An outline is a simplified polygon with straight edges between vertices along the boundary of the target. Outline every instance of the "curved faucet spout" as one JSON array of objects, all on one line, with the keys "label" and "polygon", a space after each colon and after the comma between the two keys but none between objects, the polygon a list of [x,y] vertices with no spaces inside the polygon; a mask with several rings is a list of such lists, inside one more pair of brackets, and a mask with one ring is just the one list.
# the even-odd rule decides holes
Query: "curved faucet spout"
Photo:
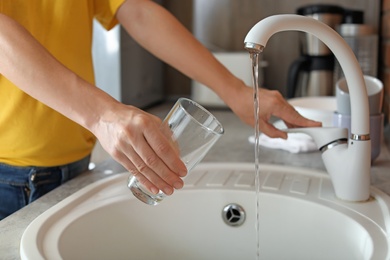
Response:
[{"label": "curved faucet spout", "polygon": [[248,33],[245,39],[245,48],[250,52],[260,52],[266,45],[270,37],[276,33],[284,31],[302,31],[313,35],[320,39],[333,53],[339,62],[346,78],[349,89],[351,101],[351,133],[348,144],[340,145],[332,149],[326,150],[322,155],[325,165],[332,179],[333,184],[337,196],[342,199],[352,201],[363,201],[369,198],[370,174],[370,155],[371,143],[369,133],[369,110],[367,93],[363,76],[358,62],[354,54],[351,49],[341,36],[330,27],[319,21],[308,17],[296,15],[275,15],[266,18],[257,23]]},{"label": "curved faucet spout", "polygon": [[369,134],[369,112],[366,88],[360,66],[354,54],[348,45],[338,33],[328,26],[321,22],[312,18],[303,16],[285,14],[287,15],[276,15],[265,18],[256,24],[248,33],[244,41],[247,49],[252,45],[265,47],[270,37],[276,33],[284,31],[301,31],[312,34],[319,38],[332,51],[339,62],[346,78],[351,98],[351,115],[360,115],[351,119],[351,133],[358,135],[365,135]]}]

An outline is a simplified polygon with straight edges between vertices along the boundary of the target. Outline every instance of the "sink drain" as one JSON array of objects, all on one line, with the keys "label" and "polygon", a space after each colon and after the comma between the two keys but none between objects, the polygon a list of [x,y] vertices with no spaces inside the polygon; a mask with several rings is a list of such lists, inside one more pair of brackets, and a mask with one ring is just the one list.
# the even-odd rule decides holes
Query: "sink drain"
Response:
[{"label": "sink drain", "polygon": [[224,207],[222,213],[222,217],[225,223],[230,226],[239,226],[243,224],[245,220],[246,214],[244,210],[240,205],[232,203],[233,204],[229,204]]}]

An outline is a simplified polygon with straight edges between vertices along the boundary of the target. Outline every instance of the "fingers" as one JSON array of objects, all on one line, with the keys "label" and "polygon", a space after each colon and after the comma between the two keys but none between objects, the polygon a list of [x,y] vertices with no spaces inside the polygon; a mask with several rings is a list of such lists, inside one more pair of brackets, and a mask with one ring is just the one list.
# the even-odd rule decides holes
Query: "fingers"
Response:
[{"label": "fingers", "polygon": [[131,161],[135,168],[131,171],[141,183],[144,186],[152,192],[154,192],[154,186],[168,195],[173,194],[173,188],[179,189],[183,187],[183,182],[179,176],[185,176],[187,171],[186,167],[181,160],[177,151],[173,149],[168,139],[155,127],[144,125],[142,132],[138,133],[139,137],[134,137],[130,139],[130,145],[124,149],[124,153]]},{"label": "fingers", "polygon": [[[151,148],[146,145],[133,147],[130,145],[116,158],[121,164],[125,166],[127,170],[133,174],[143,186],[154,194],[158,193],[160,189],[167,195],[171,195],[175,189],[172,188],[179,189],[183,187],[183,181],[174,172],[170,171],[167,167],[156,155]],[[138,151],[133,149],[137,147]]]},{"label": "fingers", "polygon": [[[161,189],[155,185],[143,175],[142,175],[138,169],[134,164],[125,154],[121,153],[118,153],[114,156],[113,156],[115,160],[121,164],[134,176],[135,176],[142,186],[143,186],[148,190],[154,194],[157,194],[159,191]],[[170,195],[167,193],[171,192],[172,194],[172,191],[168,190],[164,190],[167,188],[161,188],[164,192],[168,192],[165,194]],[[160,183],[159,187],[165,187],[164,184]],[[133,155],[133,157],[132,156],[134,162],[135,160]]]},{"label": "fingers", "polygon": [[145,138],[144,142],[148,145],[132,145],[140,159],[135,164],[139,173],[146,177],[148,181],[155,185],[166,194],[169,195],[173,193],[173,188],[178,189],[183,188],[183,182],[180,177],[186,176],[187,171],[186,167],[180,158],[178,153],[173,149],[169,142],[164,136],[159,134],[159,132],[151,132],[147,131],[143,133]]},{"label": "fingers", "polygon": [[296,127],[318,127],[322,126],[322,123],[320,122],[308,119],[299,114],[294,108],[287,103],[287,104],[284,110],[282,111],[281,112],[279,116],[285,123],[289,128]]},{"label": "fingers", "polygon": [[322,122],[314,121],[301,116],[300,116],[304,121],[300,123],[294,122],[295,123],[291,123],[284,121],[284,122],[288,128],[292,128],[307,127],[320,127],[322,126]]},{"label": "fingers", "polygon": [[[153,168],[159,169],[158,166],[154,168],[154,159],[160,159],[165,163],[159,166],[167,168],[165,169],[174,172],[179,176],[184,177],[187,173],[187,169],[185,165],[180,158],[180,152],[176,144],[172,141],[171,137],[168,137],[159,131],[148,131],[144,133],[146,142],[150,145],[150,149],[144,151],[140,150],[140,154],[144,154],[147,162]],[[156,155],[157,155],[157,158],[150,158]],[[160,162],[160,160],[157,161]]]},{"label": "fingers", "polygon": [[268,122],[272,115],[281,119],[285,122],[286,126],[290,128],[303,127],[321,127],[323,123],[312,120],[306,118],[301,115],[296,111],[294,107],[289,104],[278,91],[276,91],[261,89],[259,97],[260,97],[260,105],[259,126],[261,131],[268,136],[272,138],[280,138],[287,139],[287,133],[278,129]]},{"label": "fingers", "polygon": [[288,103],[278,91],[262,90],[261,92],[262,96],[260,98],[263,102],[263,107],[259,110],[263,109],[267,114],[275,116],[281,119],[285,122],[287,126],[302,127],[319,127],[323,123],[312,120],[306,118],[302,116],[297,112],[293,106]]},{"label": "fingers", "polygon": [[186,175],[187,171],[186,167],[181,160],[178,152],[170,142],[168,138],[160,131],[161,119],[135,108],[124,107],[126,109],[120,109],[115,113],[109,113],[110,118],[100,121],[99,127],[94,132],[107,152],[137,178],[142,185],[151,192],[155,194],[160,190],[169,195],[173,193],[174,189],[179,189],[183,187],[183,183],[181,177]]},{"label": "fingers", "polygon": [[287,133],[278,129],[273,125],[266,121],[260,121],[259,124],[260,124],[260,128],[262,132],[263,133],[269,137],[274,138],[278,138],[287,139]]}]

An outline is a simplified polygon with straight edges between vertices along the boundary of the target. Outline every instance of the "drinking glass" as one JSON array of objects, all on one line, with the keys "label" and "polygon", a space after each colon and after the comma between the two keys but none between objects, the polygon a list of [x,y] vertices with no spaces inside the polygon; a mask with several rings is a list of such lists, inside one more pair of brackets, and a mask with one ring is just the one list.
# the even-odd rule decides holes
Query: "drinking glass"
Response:
[{"label": "drinking glass", "polygon": [[[196,102],[186,98],[179,98],[166,117],[163,121],[161,127],[162,132],[170,138],[178,150],[182,161],[186,165],[188,173],[201,161],[209,150],[224,133],[223,127],[217,119],[208,111]],[[128,187],[137,198],[143,202],[150,205],[158,205],[166,196],[161,190],[156,194],[150,193],[145,187],[144,188],[134,176],[130,176],[128,183]]]}]

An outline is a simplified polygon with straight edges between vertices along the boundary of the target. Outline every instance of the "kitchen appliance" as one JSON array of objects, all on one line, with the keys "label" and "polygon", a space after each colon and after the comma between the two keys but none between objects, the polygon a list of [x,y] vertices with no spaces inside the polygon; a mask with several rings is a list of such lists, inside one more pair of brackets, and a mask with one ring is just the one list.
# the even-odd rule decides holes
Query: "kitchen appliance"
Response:
[{"label": "kitchen appliance", "polygon": [[[377,77],[378,55],[378,37],[377,30],[372,26],[364,22],[364,12],[360,10],[346,9],[343,21],[344,22],[335,28],[351,48],[357,58],[363,73],[365,75]],[[344,76],[338,62],[336,61],[334,76],[334,82],[336,82]]]},{"label": "kitchen appliance", "polygon": [[[296,96],[322,96],[333,95],[333,85],[334,57],[326,45],[323,44],[316,36],[302,33],[300,39],[300,50],[301,56],[291,64],[288,72],[287,87],[287,95],[289,99]],[[315,4],[301,7],[297,9],[297,14],[305,16],[311,17],[324,23],[334,29],[342,22],[344,14],[344,8],[336,5]]]}]

